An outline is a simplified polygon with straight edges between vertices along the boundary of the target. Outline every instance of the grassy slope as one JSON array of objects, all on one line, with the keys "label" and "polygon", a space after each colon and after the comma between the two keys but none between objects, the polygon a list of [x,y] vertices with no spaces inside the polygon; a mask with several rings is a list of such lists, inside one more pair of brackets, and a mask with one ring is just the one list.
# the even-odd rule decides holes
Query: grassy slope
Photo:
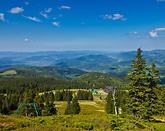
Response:
[{"label": "grassy slope", "polygon": [[[109,115],[104,112],[105,102],[103,101],[88,101],[82,100],[78,102],[80,103],[81,111],[79,115],[64,115],[64,113],[67,101],[61,102],[55,102],[56,106],[58,106],[61,114],[59,115],[52,116],[38,117],[26,117],[28,118],[17,116],[10,116],[0,115],[0,129],[3,130],[18,130],[18,131],[22,130],[26,131],[33,130],[39,131],[44,130],[42,131],[49,130],[69,130],[71,131],[76,130],[74,131],[83,130],[134,130],[141,131],[139,130],[146,131],[156,130],[159,131],[164,131],[165,129],[165,123],[159,122],[149,122],[139,119],[137,120],[130,116],[127,116],[127,118],[122,118],[121,116]],[[164,117],[160,119],[165,119]]]},{"label": "grassy slope", "polygon": [[0,76],[11,75],[16,75],[18,73],[14,70],[6,70],[8,71],[4,71],[3,73],[0,73]]}]

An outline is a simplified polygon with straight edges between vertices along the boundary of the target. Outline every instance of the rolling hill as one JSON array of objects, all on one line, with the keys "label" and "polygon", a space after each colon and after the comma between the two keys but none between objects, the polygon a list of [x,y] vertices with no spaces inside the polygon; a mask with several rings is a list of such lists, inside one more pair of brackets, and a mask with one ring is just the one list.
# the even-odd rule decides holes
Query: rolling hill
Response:
[{"label": "rolling hill", "polygon": [[82,81],[86,83],[91,86],[96,87],[94,86],[99,87],[113,86],[113,87],[115,86],[120,87],[124,86],[129,82],[127,81],[122,77],[121,78],[119,77],[109,76],[111,75],[95,72],[89,72],[91,73],[87,73],[80,76],[74,79],[74,80],[81,81]]},{"label": "rolling hill", "polygon": [[[6,93],[8,89],[9,90],[14,91],[20,89],[18,90],[23,91],[27,88],[30,88],[30,83],[32,83],[32,88],[41,91],[47,90],[64,89],[74,89],[99,88],[105,88],[108,86],[114,86],[121,87],[126,85],[128,83],[124,79],[108,75],[109,74],[104,74],[95,72],[87,73],[83,72],[83,75],[79,76],[74,79],[71,80],[55,78],[47,76],[42,76],[46,74],[42,73],[39,73],[38,71],[38,75],[35,75],[36,72],[34,72],[31,70],[22,68],[20,69],[12,68],[8,68],[11,70],[6,70],[0,74],[3,80],[0,81],[0,92]],[[69,78],[67,76],[63,74],[61,77],[65,78]],[[7,77],[2,77],[3,76],[9,76]],[[32,72],[33,74],[33,75],[31,74]],[[73,71],[72,74],[74,73]]]},{"label": "rolling hill", "polygon": [[73,69],[64,67],[53,66],[51,67],[28,67],[24,68],[26,67],[17,68],[19,67],[15,68],[8,68],[0,71],[0,79],[19,78],[34,77],[50,77],[62,79],[73,79],[85,73],[87,72],[85,72],[77,69]]}]

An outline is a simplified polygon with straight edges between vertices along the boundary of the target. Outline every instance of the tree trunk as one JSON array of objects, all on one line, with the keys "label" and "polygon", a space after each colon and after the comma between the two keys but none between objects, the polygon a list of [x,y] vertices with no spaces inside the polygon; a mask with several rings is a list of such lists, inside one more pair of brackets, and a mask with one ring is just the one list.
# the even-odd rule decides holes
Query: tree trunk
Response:
[{"label": "tree trunk", "polygon": [[116,102],[115,96],[116,90],[114,87],[113,96],[114,103],[115,111],[115,115],[117,115],[117,111]]}]

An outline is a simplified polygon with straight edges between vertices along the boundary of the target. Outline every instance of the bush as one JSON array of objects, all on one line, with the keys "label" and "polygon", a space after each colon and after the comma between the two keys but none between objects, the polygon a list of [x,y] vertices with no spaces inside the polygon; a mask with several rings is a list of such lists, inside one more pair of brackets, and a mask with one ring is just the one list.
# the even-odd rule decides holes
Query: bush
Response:
[{"label": "bush", "polygon": [[81,128],[87,130],[92,130],[94,127],[92,123],[78,122],[77,122],[73,124],[72,127]]}]

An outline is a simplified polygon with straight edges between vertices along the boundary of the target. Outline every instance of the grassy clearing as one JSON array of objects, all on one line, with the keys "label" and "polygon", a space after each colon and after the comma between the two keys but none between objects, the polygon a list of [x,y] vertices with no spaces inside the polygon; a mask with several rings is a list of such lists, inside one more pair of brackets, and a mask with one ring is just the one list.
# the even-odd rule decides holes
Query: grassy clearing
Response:
[{"label": "grassy clearing", "polygon": [[[104,101],[102,102],[92,101],[84,100],[80,100],[78,101],[81,108],[81,110],[80,114],[85,115],[90,115],[99,114],[100,112],[104,112],[103,114],[105,114],[104,108],[105,107],[105,103]],[[59,109],[61,115],[64,115],[67,103],[67,101],[56,101],[54,102],[55,104]]]},{"label": "grassy clearing", "polygon": [[9,70],[7,71],[6,71],[2,73],[0,73],[1,76],[6,75],[14,75],[18,73],[14,70]]},{"label": "grassy clearing", "polygon": [[[107,96],[107,95],[108,94],[104,95],[95,94],[93,95],[94,101],[105,101],[105,100]],[[100,98],[101,96],[101,100]]]}]

